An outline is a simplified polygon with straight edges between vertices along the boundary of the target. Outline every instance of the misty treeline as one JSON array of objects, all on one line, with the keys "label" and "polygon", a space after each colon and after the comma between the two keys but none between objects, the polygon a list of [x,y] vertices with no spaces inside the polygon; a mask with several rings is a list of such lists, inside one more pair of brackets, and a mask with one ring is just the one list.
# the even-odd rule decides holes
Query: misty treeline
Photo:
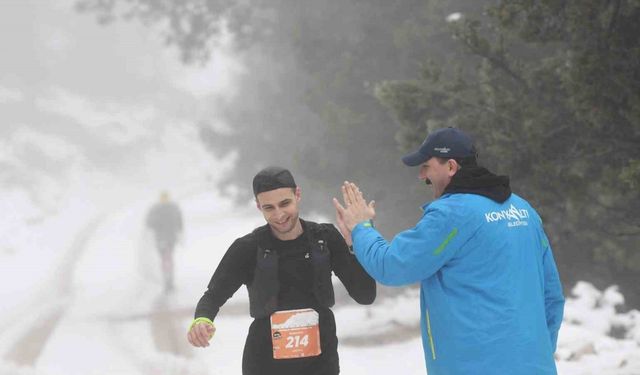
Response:
[{"label": "misty treeline", "polygon": [[95,15],[100,23],[133,18],[159,27],[169,46],[178,48],[185,63],[196,64],[206,62],[216,41],[226,29],[234,36],[240,57],[247,68],[232,101],[211,104],[223,109],[223,120],[234,130],[218,132],[209,118],[198,124],[204,142],[215,155],[238,151],[238,167],[224,184],[233,183],[243,188],[245,201],[250,195],[250,179],[259,168],[272,163],[291,168],[303,189],[303,208],[332,216],[331,197],[339,195],[339,184],[345,179],[355,180],[378,205],[378,226],[387,237],[414,224],[420,215],[418,206],[430,198],[430,191],[416,179],[416,170],[404,167],[399,158],[421,142],[428,131],[445,126],[457,126],[471,133],[477,141],[481,163],[498,173],[510,175],[513,190],[530,201],[543,217],[567,291],[576,280],[586,279],[601,287],[614,283],[619,284],[630,306],[640,306],[640,216],[640,3],[632,0],[535,1],[425,0],[214,0],[159,1],[155,0],[79,0],[77,10]]}]

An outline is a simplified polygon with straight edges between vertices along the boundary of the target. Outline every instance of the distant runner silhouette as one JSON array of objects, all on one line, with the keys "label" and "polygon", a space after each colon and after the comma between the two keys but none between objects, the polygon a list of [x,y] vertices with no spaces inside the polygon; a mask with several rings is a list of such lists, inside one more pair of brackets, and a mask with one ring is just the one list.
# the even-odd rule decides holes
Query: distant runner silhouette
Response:
[{"label": "distant runner silhouette", "polygon": [[174,287],[174,276],[173,253],[176,244],[181,237],[183,232],[183,220],[181,211],[178,205],[171,200],[168,192],[164,191],[160,193],[159,201],[152,206],[149,211],[146,218],[146,225],[153,231],[155,236],[156,246],[161,258],[165,292],[170,292]]}]

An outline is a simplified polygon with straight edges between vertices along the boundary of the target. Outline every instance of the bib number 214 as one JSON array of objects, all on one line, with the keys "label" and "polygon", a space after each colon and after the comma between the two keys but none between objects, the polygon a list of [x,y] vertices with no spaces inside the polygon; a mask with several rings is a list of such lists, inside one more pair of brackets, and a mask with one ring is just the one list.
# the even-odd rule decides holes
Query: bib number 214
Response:
[{"label": "bib number 214", "polygon": [[317,312],[312,309],[300,309],[274,312],[271,316],[271,328],[273,351],[273,358],[277,359],[298,358],[316,356],[321,354],[319,329],[319,317]]},{"label": "bib number 214", "polygon": [[305,334],[302,338],[298,335],[294,336],[289,336],[285,339],[287,339],[287,343],[285,347],[290,349],[297,348],[301,346],[307,347],[309,344],[309,335]]}]

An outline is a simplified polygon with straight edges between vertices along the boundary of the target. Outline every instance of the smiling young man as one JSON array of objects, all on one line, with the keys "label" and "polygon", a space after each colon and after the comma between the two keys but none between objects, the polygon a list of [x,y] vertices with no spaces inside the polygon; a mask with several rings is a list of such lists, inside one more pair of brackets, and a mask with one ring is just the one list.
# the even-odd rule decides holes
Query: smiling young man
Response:
[{"label": "smiling young man", "polygon": [[214,320],[220,308],[243,284],[247,286],[250,302],[250,314],[254,319],[249,329],[243,354],[242,375],[339,375],[339,363],[335,322],[331,308],[335,301],[331,277],[332,271],[340,279],[353,299],[361,304],[372,304],[376,294],[376,282],[366,273],[349,250],[349,246],[333,224],[320,224],[299,219],[301,191],[288,170],[278,167],[269,167],[260,171],[253,179],[253,189],[257,207],[263,215],[267,223],[235,241],[227,251],[213,275],[206,291],[198,303],[187,339],[195,347],[207,347],[215,331]]}]

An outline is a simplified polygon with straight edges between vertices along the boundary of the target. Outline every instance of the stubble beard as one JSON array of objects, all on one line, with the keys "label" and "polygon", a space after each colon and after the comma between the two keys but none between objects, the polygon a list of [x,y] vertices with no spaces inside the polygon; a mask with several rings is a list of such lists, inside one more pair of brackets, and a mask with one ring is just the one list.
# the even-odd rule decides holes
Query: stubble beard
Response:
[{"label": "stubble beard", "polygon": [[288,223],[289,225],[283,229],[281,229],[282,227],[276,224],[272,225],[270,225],[272,230],[277,233],[284,235],[291,233],[295,228],[297,224],[299,221],[299,215],[296,215],[289,218]]}]

